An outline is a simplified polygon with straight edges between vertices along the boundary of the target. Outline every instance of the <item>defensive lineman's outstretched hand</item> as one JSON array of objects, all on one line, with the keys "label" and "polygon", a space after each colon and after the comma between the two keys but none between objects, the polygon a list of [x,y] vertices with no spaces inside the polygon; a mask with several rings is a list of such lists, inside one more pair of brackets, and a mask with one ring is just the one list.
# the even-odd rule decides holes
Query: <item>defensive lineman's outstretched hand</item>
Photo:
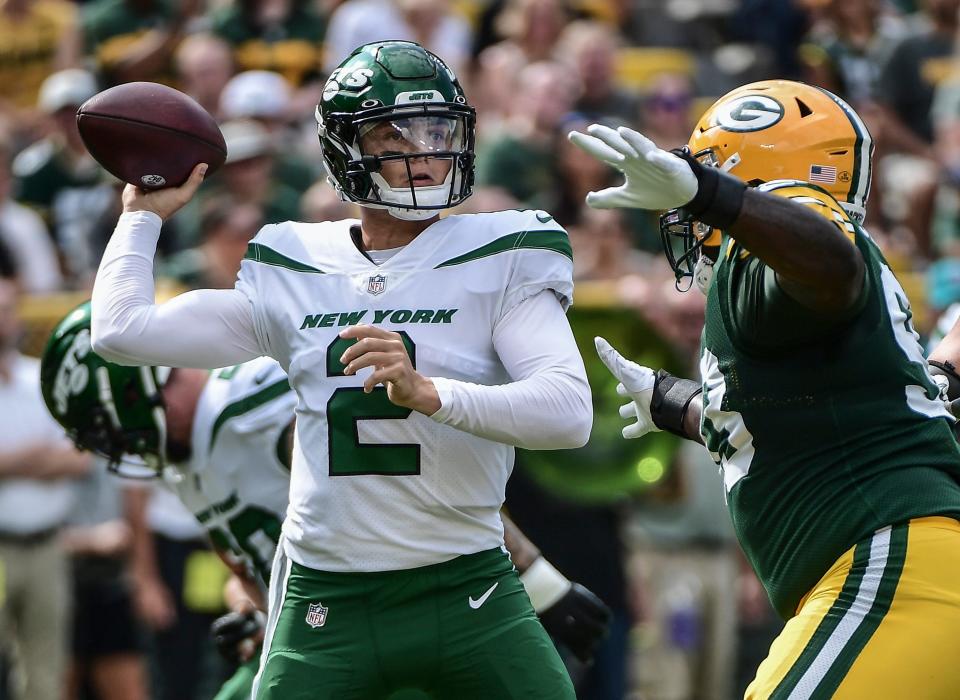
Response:
[{"label": "defensive lineman's outstretched hand", "polygon": [[202,182],[208,167],[204,162],[195,166],[186,182],[178,187],[168,187],[156,190],[144,190],[131,184],[126,185],[122,193],[123,212],[150,211],[158,215],[161,219],[166,220],[187,203],[192,198]]},{"label": "defensive lineman's outstretched hand", "polygon": [[600,124],[592,124],[587,129],[589,135],[574,131],[568,133],[569,140],[592,156],[622,172],[626,181],[620,186],[589,193],[585,201],[593,208],[637,208],[651,210],[664,210],[682,207],[693,199],[698,189],[698,180],[691,168],[683,159],[674,154],[659,148],[650,139],[631,129],[622,126],[615,130]]},{"label": "defensive lineman's outstretched hand", "polygon": [[341,338],[358,340],[344,352],[339,361],[345,366],[344,374],[349,376],[366,367],[373,367],[374,371],[364,382],[364,392],[371,393],[376,385],[382,384],[386,387],[389,400],[396,405],[406,407],[428,415],[435,413],[441,406],[439,395],[432,381],[415,370],[400,334],[372,326],[360,324],[345,329],[339,333]]},{"label": "defensive lineman's outstretched hand", "polygon": [[625,358],[602,337],[595,337],[595,344],[598,355],[608,369],[620,383],[616,386],[618,394],[631,401],[620,408],[620,416],[624,419],[636,418],[636,422],[628,425],[622,429],[623,437],[629,439],[638,438],[650,432],[659,432],[660,428],[655,425],[651,413],[651,405],[656,378],[654,370],[637,364]]}]

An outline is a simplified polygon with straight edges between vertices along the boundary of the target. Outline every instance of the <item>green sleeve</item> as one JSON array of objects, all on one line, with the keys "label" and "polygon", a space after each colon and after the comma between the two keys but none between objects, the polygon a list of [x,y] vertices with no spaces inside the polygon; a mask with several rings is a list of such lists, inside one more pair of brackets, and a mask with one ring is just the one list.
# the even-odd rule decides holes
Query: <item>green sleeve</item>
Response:
[{"label": "green sleeve", "polygon": [[863,310],[872,286],[868,271],[865,275],[863,288],[857,302],[850,308],[838,313],[827,313],[804,306],[788,295],[778,283],[774,270],[755,257],[748,255],[742,258],[734,256],[722,263],[731,266],[725,279],[727,289],[720,291],[728,305],[732,334],[746,348],[763,351],[785,349],[819,341],[834,333]]}]

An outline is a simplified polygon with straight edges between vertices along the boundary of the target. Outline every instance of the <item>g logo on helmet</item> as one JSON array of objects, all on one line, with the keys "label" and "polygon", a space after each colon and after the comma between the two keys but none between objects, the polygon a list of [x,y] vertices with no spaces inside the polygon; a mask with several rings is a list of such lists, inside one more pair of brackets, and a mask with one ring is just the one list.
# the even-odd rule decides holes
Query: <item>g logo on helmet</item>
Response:
[{"label": "g logo on helmet", "polygon": [[769,128],[779,122],[783,117],[785,112],[784,108],[777,100],[765,95],[749,95],[736,98],[718,106],[715,111],[713,118],[713,125],[725,130],[735,132],[747,132],[758,131]]}]

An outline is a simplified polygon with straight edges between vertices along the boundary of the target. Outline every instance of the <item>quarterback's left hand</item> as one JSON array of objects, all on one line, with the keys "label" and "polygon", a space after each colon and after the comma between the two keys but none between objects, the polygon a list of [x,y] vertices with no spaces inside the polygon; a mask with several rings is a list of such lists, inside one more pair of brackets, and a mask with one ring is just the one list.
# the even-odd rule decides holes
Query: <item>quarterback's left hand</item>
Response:
[{"label": "quarterback's left hand", "polygon": [[593,208],[637,208],[649,210],[664,210],[682,207],[693,200],[698,191],[698,179],[689,164],[677,155],[661,149],[640,133],[626,127],[620,127],[615,130],[600,124],[592,124],[587,129],[589,135],[574,131],[569,133],[568,139],[592,156],[622,172],[626,179],[622,185],[587,194],[586,202]]},{"label": "quarterback's left hand", "polygon": [[340,359],[345,366],[344,374],[349,376],[366,367],[374,367],[374,372],[365,380],[363,388],[365,393],[371,393],[376,385],[381,384],[385,386],[389,400],[396,405],[412,409],[427,415],[435,413],[441,406],[439,395],[432,381],[415,370],[400,334],[363,324],[350,327],[340,332],[339,337],[358,341],[344,352]]},{"label": "quarterback's left hand", "polygon": [[553,605],[539,613],[542,624],[549,634],[568,648],[582,663],[590,663],[597,647],[608,632],[611,616],[611,610],[590,590],[578,583],[573,583],[568,592]]}]

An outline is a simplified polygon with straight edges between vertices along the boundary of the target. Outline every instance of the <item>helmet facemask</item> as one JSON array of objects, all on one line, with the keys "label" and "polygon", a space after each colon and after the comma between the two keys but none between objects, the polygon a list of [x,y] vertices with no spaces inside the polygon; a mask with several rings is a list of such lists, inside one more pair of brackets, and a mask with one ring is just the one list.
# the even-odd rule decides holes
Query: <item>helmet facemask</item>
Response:
[{"label": "helmet facemask", "polygon": [[[667,260],[676,277],[676,286],[679,291],[688,291],[697,277],[698,263],[705,254],[702,248],[720,246],[720,231],[711,226],[695,220],[682,208],[667,210],[659,218],[661,242]],[[728,168],[726,163],[721,165],[715,149],[707,148],[692,155],[702,164],[711,167],[719,167],[725,171],[736,164],[735,156],[728,159],[728,163],[734,161]],[[689,147],[684,145],[683,150],[689,153]]]},{"label": "helmet facemask", "polygon": [[[371,108],[360,114],[330,114],[324,123],[317,111],[319,138],[335,146],[346,158],[341,187],[334,177],[332,183],[345,199],[368,207],[385,209],[394,217],[406,220],[423,220],[433,217],[441,210],[457,206],[472,194],[473,176],[475,111],[465,104],[421,104],[413,106],[392,106]],[[334,170],[338,164],[325,157],[328,169]]]},{"label": "helmet facemask", "polygon": [[[112,376],[107,366],[101,365],[93,369],[93,380],[97,401],[86,408],[84,424],[67,428],[67,434],[79,449],[97,454],[107,460],[107,470],[125,478],[151,479],[163,476],[168,466],[166,455],[167,438],[165,408],[157,382],[153,367],[126,368],[118,387],[117,376]],[[134,413],[139,416],[133,424],[125,416]]]}]

